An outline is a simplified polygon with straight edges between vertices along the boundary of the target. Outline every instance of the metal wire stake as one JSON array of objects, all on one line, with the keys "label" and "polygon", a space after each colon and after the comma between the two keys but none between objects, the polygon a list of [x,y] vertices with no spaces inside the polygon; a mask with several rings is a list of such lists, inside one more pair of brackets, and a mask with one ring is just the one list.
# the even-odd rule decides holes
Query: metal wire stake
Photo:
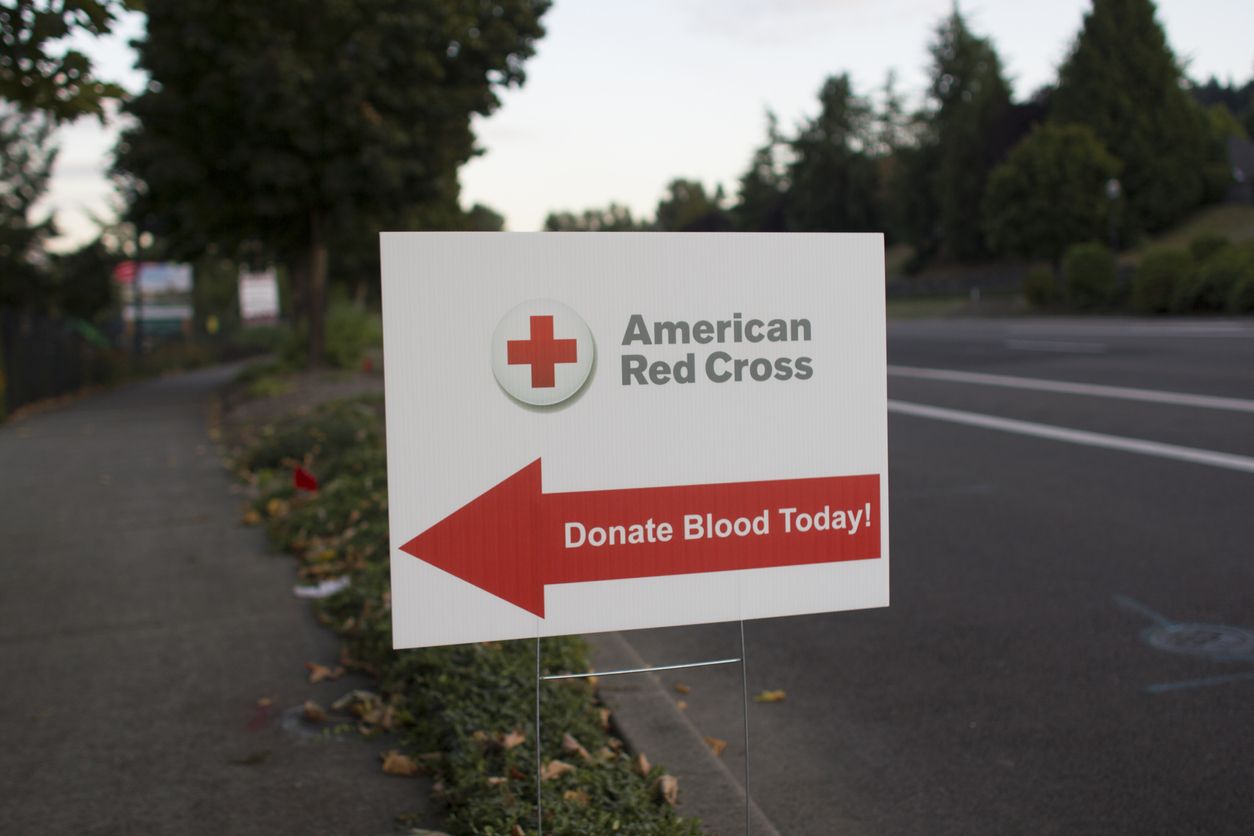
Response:
[{"label": "metal wire stake", "polygon": [[744,786],[746,799],[745,804],[745,835],[749,836],[751,824],[750,763],[749,732],[749,699],[747,681],[747,653],[744,635],[744,622],[741,618],[739,625],[741,648],[740,652],[742,671],[743,716],[744,740]]},{"label": "metal wire stake", "polygon": [[541,673],[541,638],[537,635],[536,642],[536,680],[535,703],[535,725],[536,783],[536,811],[537,829],[539,836],[543,836],[542,803],[542,787],[541,764],[542,760],[541,745],[541,721],[540,717],[542,680]]}]

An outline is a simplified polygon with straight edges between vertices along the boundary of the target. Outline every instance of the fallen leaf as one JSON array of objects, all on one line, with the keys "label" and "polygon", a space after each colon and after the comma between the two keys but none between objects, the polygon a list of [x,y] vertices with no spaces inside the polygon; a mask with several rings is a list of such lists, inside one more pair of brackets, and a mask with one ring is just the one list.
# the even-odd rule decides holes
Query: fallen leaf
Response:
[{"label": "fallen leaf", "polygon": [[575,771],[575,767],[568,763],[558,760],[553,760],[544,766],[541,772],[541,777],[543,781],[551,780],[573,771]]},{"label": "fallen leaf", "polygon": [[643,753],[639,753],[636,758],[635,765],[636,771],[642,776],[647,776],[650,772],[652,767],[648,759]]},{"label": "fallen leaf", "polygon": [[610,728],[610,724],[611,710],[607,708],[601,708],[598,713],[599,713],[600,722],[603,729],[608,731]]},{"label": "fallen leaf", "polygon": [[280,498],[274,497],[266,503],[266,512],[269,517],[274,518],[284,516],[288,513],[289,507],[288,503]]},{"label": "fallen leaf", "polygon": [[304,719],[309,722],[315,723],[324,722],[327,718],[325,710],[316,702],[312,700],[306,700],[303,706],[303,711]]},{"label": "fallen leaf", "polygon": [[508,750],[515,748],[526,742],[526,735],[520,730],[514,730],[502,736],[501,745],[503,749]]},{"label": "fallen leaf", "polygon": [[670,775],[663,775],[658,780],[657,786],[659,794],[666,803],[672,806],[676,806],[678,799],[679,786],[678,779]]},{"label": "fallen leaf", "polygon": [[570,734],[564,734],[561,746],[563,751],[574,753],[585,761],[590,761],[591,757],[585,748]]},{"label": "fallen leaf", "polygon": [[242,516],[242,523],[246,525],[257,525],[261,523],[262,519],[260,514],[254,509],[250,509]]},{"label": "fallen leaf", "polygon": [[344,675],[345,671],[344,667],[337,667],[333,669],[327,666],[312,662],[306,662],[305,666],[309,671],[308,681],[312,684],[326,680],[333,681]]},{"label": "fallen leaf", "polygon": [[351,710],[360,716],[366,713],[373,707],[381,703],[381,699],[376,693],[362,689],[355,689],[342,696],[332,704],[332,709],[339,711]]},{"label": "fallen leaf", "polygon": [[383,754],[382,771],[386,774],[407,777],[411,777],[419,773],[419,766],[409,757],[395,750],[390,750]]},{"label": "fallen leaf", "polygon": [[675,683],[674,688],[678,693],[686,695],[690,693],[691,689],[689,686],[683,683]]},{"label": "fallen leaf", "polygon": [[564,800],[576,803],[578,806],[587,807],[590,803],[590,798],[586,792],[579,790],[567,790],[563,795]]},{"label": "fallen leaf", "polygon": [[704,739],[707,744],[711,749],[713,753],[716,757],[721,755],[728,745],[727,741],[710,736],[706,736]]},{"label": "fallen leaf", "polygon": [[256,703],[257,707],[261,708],[265,708],[270,707],[273,703],[273,699],[269,697],[263,697],[258,699]]},{"label": "fallen leaf", "polygon": [[786,697],[785,690],[764,690],[754,697],[754,701],[760,703],[775,703],[784,701]]},{"label": "fallen leaf", "polygon": [[526,833],[523,828],[519,825],[515,824],[511,831],[511,836],[526,836]]},{"label": "fallen leaf", "polygon": [[678,700],[676,703],[676,708],[681,711],[687,710],[688,705],[687,701],[682,700]]},{"label": "fallen leaf", "polygon": [[498,786],[507,783],[507,778],[498,776],[490,776],[486,779],[489,786]]},{"label": "fallen leaf", "polygon": [[514,780],[519,781],[523,780],[527,777],[526,774],[516,767],[510,767],[509,777]]}]

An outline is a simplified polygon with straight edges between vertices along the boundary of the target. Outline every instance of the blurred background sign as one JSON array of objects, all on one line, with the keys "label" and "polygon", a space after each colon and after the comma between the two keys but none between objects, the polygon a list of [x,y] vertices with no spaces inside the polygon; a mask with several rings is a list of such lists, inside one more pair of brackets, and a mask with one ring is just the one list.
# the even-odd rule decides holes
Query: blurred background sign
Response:
[{"label": "blurred background sign", "polygon": [[[118,286],[123,320],[129,324],[139,316],[146,332],[150,334],[171,333],[185,330],[193,315],[192,289],[193,285],[193,272],[191,264],[168,262],[146,262],[124,261],[115,268],[113,277]],[[137,286],[140,297],[137,306],[135,296]]]},{"label": "blurred background sign", "polygon": [[256,272],[241,269],[239,276],[239,304],[241,321],[245,325],[260,325],[277,323],[280,312],[278,283],[275,267]]}]

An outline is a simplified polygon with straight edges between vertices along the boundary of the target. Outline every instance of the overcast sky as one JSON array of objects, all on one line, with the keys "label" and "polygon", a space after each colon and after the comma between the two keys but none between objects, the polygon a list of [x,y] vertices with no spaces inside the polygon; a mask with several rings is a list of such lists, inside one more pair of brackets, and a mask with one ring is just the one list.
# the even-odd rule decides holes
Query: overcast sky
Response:
[{"label": "overcast sky", "polygon": [[[509,230],[539,230],[548,211],[625,203],[638,215],[651,215],[666,183],[678,175],[724,186],[730,195],[765,130],[765,110],[774,110],[787,130],[814,111],[817,92],[825,76],[848,71],[859,93],[875,92],[891,68],[914,105],[926,83],[927,47],[936,24],[953,6],[949,0],[638,0],[557,0],[545,19],[548,32],[527,67],[527,85],[504,94],[502,107],[487,119],[476,119],[476,134],[484,153],[462,168],[463,205],[482,202],[504,214]],[[1079,29],[1088,0],[1030,3],[1019,0],[967,0],[960,5],[974,31],[992,38],[1019,98],[1050,82]],[[1195,79],[1216,75],[1242,83],[1254,75],[1254,3],[1249,0],[1158,0],[1159,15],[1171,45]],[[103,174],[117,131],[87,118],[61,131],[61,152],[46,206],[53,210],[64,234],[60,247],[89,240],[96,235],[91,216],[109,217],[113,200]],[[125,19],[116,36],[90,47],[102,75],[136,90],[143,83],[126,42],[142,32],[142,16]]]}]

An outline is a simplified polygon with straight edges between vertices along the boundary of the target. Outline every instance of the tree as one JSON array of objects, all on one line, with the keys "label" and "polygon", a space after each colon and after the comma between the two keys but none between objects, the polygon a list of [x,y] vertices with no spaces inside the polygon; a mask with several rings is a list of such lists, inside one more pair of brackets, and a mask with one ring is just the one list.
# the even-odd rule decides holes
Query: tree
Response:
[{"label": "tree", "polygon": [[872,109],[867,101],[855,94],[847,74],[828,78],[819,92],[820,113],[802,126],[797,136],[791,143],[792,161],[789,167],[790,192],[788,206],[789,228],[796,231],[879,231],[882,227],[881,213],[877,204],[878,172],[869,152],[874,142]]},{"label": "tree", "polygon": [[729,231],[734,227],[731,218],[723,206],[725,199],[721,185],[717,187],[713,195],[708,195],[699,181],[676,178],[669,183],[664,197],[659,202],[655,212],[654,227],[662,231]]},{"label": "tree", "polygon": [[996,250],[1031,257],[1049,258],[1057,268],[1068,245],[1103,238],[1111,209],[1106,193],[1106,182],[1119,173],[1119,164],[1085,126],[1048,124],[1035,128],[990,175],[982,214],[989,242]]},{"label": "tree", "polygon": [[13,0],[0,6],[0,98],[12,102],[24,111],[41,111],[56,121],[68,121],[86,113],[103,118],[105,101],[120,96],[124,91],[115,84],[103,82],[93,76],[90,59],[79,50],[63,45],[71,36],[80,33],[98,36],[109,34],[120,12],[141,5],[133,0]]},{"label": "tree", "polygon": [[736,227],[745,231],[777,232],[786,230],[786,207],[788,191],[787,169],[782,158],[787,146],[779,131],[777,117],[768,110],[767,115],[767,141],[754,152],[748,169],[739,180],[738,201],[732,211]]},{"label": "tree", "polygon": [[635,219],[628,207],[614,203],[603,209],[588,209],[577,215],[568,211],[549,213],[545,220],[544,229],[548,231],[570,232],[599,231],[603,232],[624,231],[640,231],[648,229],[648,224]]},{"label": "tree", "polygon": [[975,259],[987,254],[978,212],[989,174],[1006,148],[998,133],[1010,105],[1009,87],[1002,74],[1001,62],[990,41],[972,34],[956,5],[951,15],[940,24],[929,50],[932,59],[928,117],[931,124],[931,140],[935,145],[934,152],[919,155],[936,166],[932,178],[938,227],[943,249],[955,259]]},{"label": "tree", "polygon": [[1186,91],[1181,71],[1156,18],[1153,0],[1095,0],[1072,49],[1060,70],[1059,86],[1053,98],[1051,119],[1087,125],[1124,166],[1121,182],[1127,201],[1127,232],[1157,231],[1173,223],[1204,200],[1209,128],[1204,115]]},{"label": "tree", "polygon": [[38,264],[44,241],[54,233],[51,219],[36,220],[32,215],[32,208],[46,190],[56,151],[48,142],[54,127],[51,120],[39,114],[26,114],[11,105],[0,102],[0,304],[31,306],[47,304],[48,276],[43,265]]},{"label": "tree", "polygon": [[148,37],[138,45],[140,66],[150,74],[149,88],[126,107],[138,124],[124,134],[118,148],[117,171],[129,181],[130,216],[165,239],[184,257],[260,243],[268,255],[292,266],[308,325],[310,363],[320,364],[323,353],[323,313],[330,247],[375,247],[373,231],[385,228],[456,228],[464,217],[457,205],[459,166],[475,153],[471,117],[497,108],[496,88],[523,84],[523,64],[544,32],[540,22],[550,0],[357,0],[311,0],[297,5],[236,0],[183,0],[154,6],[149,12]]},{"label": "tree", "polygon": [[504,229],[505,221],[504,217],[490,207],[476,202],[466,213],[465,222],[465,229],[469,231],[477,231],[498,232]]}]

